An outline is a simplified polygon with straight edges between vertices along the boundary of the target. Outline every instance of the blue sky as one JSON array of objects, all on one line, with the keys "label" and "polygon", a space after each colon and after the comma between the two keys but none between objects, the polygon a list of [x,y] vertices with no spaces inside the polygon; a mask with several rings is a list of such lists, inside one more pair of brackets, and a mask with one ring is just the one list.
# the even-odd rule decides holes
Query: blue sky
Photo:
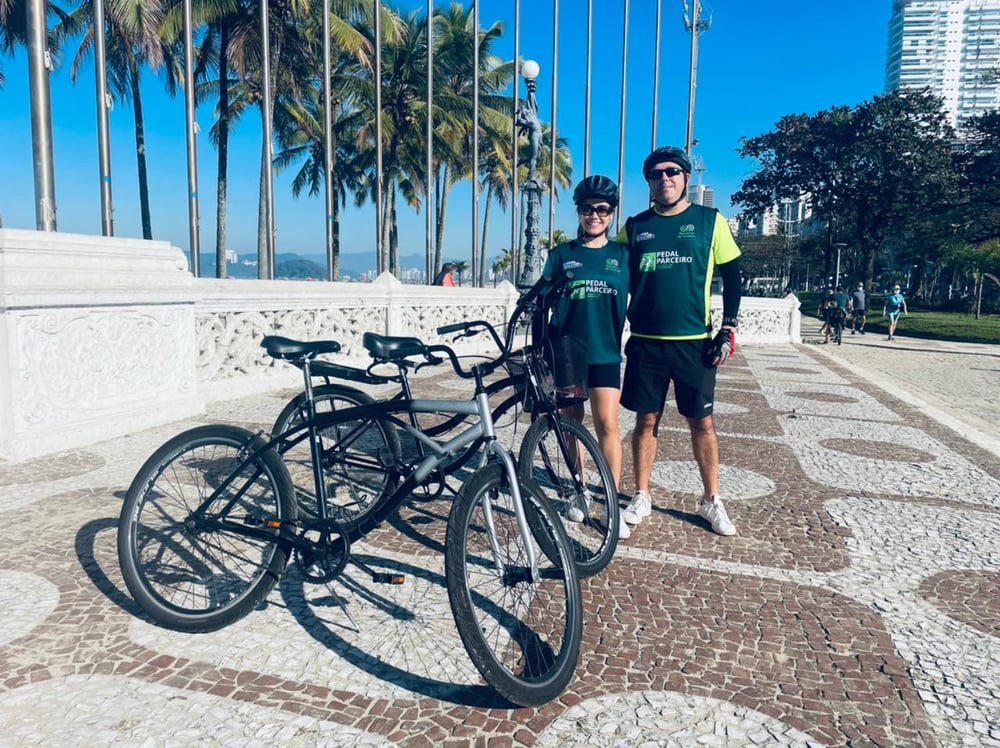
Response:
[{"label": "blue sky", "polygon": [[[714,188],[717,206],[728,216],[734,212],[728,200],[755,166],[736,155],[740,137],[767,133],[784,114],[811,113],[837,105],[855,105],[882,92],[890,0],[842,0],[834,2],[715,0],[702,6],[712,26],[701,35],[694,125],[695,155],[704,161],[703,181]],[[70,82],[71,51],[51,78],[58,231],[100,234],[101,219],[93,58],[87,60],[75,85]],[[148,76],[144,90],[154,238],[166,240],[185,250],[189,248],[184,111],[183,96],[170,100],[155,77]],[[647,207],[640,166],[654,138],[651,129],[656,0],[630,0],[623,216]],[[4,143],[0,216],[5,228],[35,229],[35,217],[26,60],[23,54],[2,60],[8,84],[0,91],[0,142]],[[590,171],[618,178],[623,0],[595,0]],[[575,180],[583,173],[587,3],[581,0],[560,1],[557,128],[573,149]],[[683,27],[683,0],[662,0],[659,109],[656,142],[683,146],[686,127],[690,38]],[[259,122],[250,116],[241,123],[231,145],[228,244],[243,256],[256,254],[256,221],[260,142]],[[132,115],[128,107],[117,103],[111,114],[113,204],[116,236],[141,236]],[[324,255],[323,197],[291,197],[290,173],[275,175],[277,251]],[[521,0],[521,56],[537,60],[542,68],[537,92],[543,121],[551,121],[553,21],[551,5],[540,0]],[[212,123],[211,107],[204,106],[196,114],[203,134],[198,137],[200,237],[202,253],[215,251],[215,152],[206,135]],[[449,205],[445,255],[466,260],[472,244],[471,212],[472,188],[468,183],[457,187]],[[375,243],[374,210],[349,206],[341,214],[342,252],[369,251]],[[513,56],[513,0],[483,0],[479,11],[482,27],[501,20],[506,30],[497,54]],[[422,253],[425,244],[424,217],[401,205],[401,253]],[[510,244],[510,218],[494,205],[487,247],[491,256]],[[576,220],[567,195],[557,204],[555,226],[572,232]],[[548,207],[543,205],[542,233],[548,232]],[[399,5],[422,8],[427,4],[410,0]]]}]

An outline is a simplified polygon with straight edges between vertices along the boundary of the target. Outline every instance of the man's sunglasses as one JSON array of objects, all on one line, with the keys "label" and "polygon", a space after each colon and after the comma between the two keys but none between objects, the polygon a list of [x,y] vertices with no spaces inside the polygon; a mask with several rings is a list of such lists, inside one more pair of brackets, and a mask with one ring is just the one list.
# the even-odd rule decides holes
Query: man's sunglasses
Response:
[{"label": "man's sunglasses", "polygon": [[648,172],[646,177],[648,181],[659,180],[665,175],[672,178],[680,175],[684,173],[684,170],[676,167],[670,167],[662,169],[652,169]]},{"label": "man's sunglasses", "polygon": [[582,205],[577,208],[579,215],[588,216],[595,214],[601,217],[606,217],[610,215],[614,212],[614,208],[607,206],[600,206]]}]

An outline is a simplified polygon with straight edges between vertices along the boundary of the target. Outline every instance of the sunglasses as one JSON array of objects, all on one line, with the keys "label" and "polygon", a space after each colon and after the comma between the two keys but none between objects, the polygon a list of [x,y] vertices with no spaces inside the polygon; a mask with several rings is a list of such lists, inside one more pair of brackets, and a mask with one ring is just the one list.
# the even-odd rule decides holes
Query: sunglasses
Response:
[{"label": "sunglasses", "polygon": [[601,217],[606,217],[610,215],[614,212],[614,208],[607,206],[600,206],[582,205],[577,208],[579,215],[588,216],[595,214]]},{"label": "sunglasses", "polygon": [[683,169],[675,167],[670,167],[662,169],[652,169],[646,174],[647,181],[660,180],[664,175],[671,178],[676,177],[684,173]]}]

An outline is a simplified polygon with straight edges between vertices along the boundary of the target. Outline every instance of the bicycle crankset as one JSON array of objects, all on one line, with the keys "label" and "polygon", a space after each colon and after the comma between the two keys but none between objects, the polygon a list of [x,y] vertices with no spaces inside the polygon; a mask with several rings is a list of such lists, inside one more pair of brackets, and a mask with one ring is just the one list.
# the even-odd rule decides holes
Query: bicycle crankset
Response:
[{"label": "bicycle crankset", "polygon": [[332,580],[342,572],[350,557],[350,543],[339,527],[328,521],[318,521],[305,524],[297,539],[295,551],[295,561],[307,581],[314,583],[324,583]]}]

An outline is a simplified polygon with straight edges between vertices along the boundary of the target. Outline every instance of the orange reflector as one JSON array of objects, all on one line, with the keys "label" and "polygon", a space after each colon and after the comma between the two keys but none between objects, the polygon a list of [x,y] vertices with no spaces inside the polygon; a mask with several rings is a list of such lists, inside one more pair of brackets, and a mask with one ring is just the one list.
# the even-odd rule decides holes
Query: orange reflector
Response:
[{"label": "orange reflector", "polygon": [[268,528],[275,529],[279,529],[281,525],[281,522],[277,520],[271,520],[266,523]]}]

